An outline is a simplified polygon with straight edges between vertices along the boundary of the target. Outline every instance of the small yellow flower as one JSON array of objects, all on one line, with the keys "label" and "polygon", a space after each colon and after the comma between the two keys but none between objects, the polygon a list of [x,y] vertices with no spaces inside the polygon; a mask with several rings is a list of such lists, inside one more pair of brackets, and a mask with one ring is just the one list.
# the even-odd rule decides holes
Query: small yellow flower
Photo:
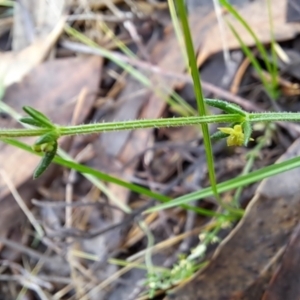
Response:
[{"label": "small yellow flower", "polygon": [[242,126],[238,124],[239,125],[235,125],[233,128],[227,127],[218,128],[220,131],[229,135],[227,138],[227,145],[230,146],[242,146],[244,142],[244,135],[243,131]]}]

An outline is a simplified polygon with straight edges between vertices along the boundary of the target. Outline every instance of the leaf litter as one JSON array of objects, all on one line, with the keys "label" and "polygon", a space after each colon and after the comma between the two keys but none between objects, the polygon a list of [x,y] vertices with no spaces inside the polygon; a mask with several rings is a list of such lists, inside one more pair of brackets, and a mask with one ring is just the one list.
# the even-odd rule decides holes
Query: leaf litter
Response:
[{"label": "leaf litter", "polygon": [[[142,220],[152,232],[156,243],[152,247],[152,259],[155,266],[170,268],[177,263],[179,254],[187,254],[200,243],[197,235],[211,227],[209,219],[179,208],[143,216],[141,212],[156,202],[111,183],[103,184],[76,172],[53,166],[36,182],[31,179],[32,171],[38,162],[37,158],[16,148],[0,144],[0,186],[1,226],[0,243],[1,257],[0,294],[5,299],[29,298],[38,299],[146,299],[144,258],[147,251],[147,238],[140,224]],[[14,25],[8,28],[13,32],[11,46],[15,51],[1,52],[0,72],[5,93],[2,101],[12,109],[1,112],[0,121],[1,127],[19,127],[10,111],[21,113],[22,105],[30,105],[44,113],[59,124],[79,124],[84,122],[107,121],[177,116],[179,107],[168,105],[166,99],[173,98],[175,91],[193,107],[195,102],[185,71],[185,64],[178,47],[165,2],[149,1],[86,1],[73,1],[66,7],[62,1],[46,1],[44,5],[29,6],[33,1],[25,1],[14,12]],[[165,299],[274,299],[275,295],[284,293],[292,300],[297,293],[297,280],[291,281],[289,291],[285,293],[287,279],[292,274],[297,274],[297,249],[299,202],[298,187],[294,178],[299,178],[297,169],[262,181],[244,189],[238,199],[247,212],[236,226],[222,229],[218,235],[221,244],[209,243],[204,258],[209,264],[185,283],[179,281],[176,289],[173,281],[167,288],[174,288]],[[201,189],[209,184],[201,134],[196,126],[189,128],[168,128],[109,133],[65,139],[60,144],[75,160],[173,198]],[[225,72],[225,64],[217,58],[223,46],[218,42],[217,21],[211,6],[204,5],[199,9],[191,10],[189,18],[195,47],[198,51],[198,62],[205,77],[204,89],[208,97],[223,97],[253,110],[273,109],[272,104],[263,92],[249,65],[240,72],[235,96],[227,92],[241,62],[242,54],[236,41],[229,38],[229,47],[236,50],[238,59],[232,76]],[[103,59],[88,46],[82,48],[74,38],[63,33],[65,21],[108,50],[118,51],[115,38],[122,41],[137,57],[131,58],[135,66],[155,88],[143,85],[124,72],[116,64]],[[299,155],[298,125],[284,126],[280,124],[266,140],[254,161],[254,169],[275,163],[280,155],[282,160]],[[224,141],[213,145],[218,182],[238,176],[243,170],[249,154],[245,148],[227,148]],[[273,9],[276,17],[275,37],[283,49],[286,53],[297,52],[299,24],[285,22],[285,0]],[[278,66],[284,71],[280,75],[287,83],[278,102],[280,110],[286,107],[297,109],[296,92],[285,91],[298,81],[297,74],[287,60]],[[244,3],[241,12],[258,11],[249,22],[263,43],[269,43],[268,21],[260,1]],[[214,199],[192,204],[208,209],[216,209]],[[106,19],[114,38],[104,31],[101,22]],[[266,127],[257,126],[255,140],[266,132]],[[112,200],[131,210],[129,215],[115,206]],[[166,296],[158,287],[156,300]],[[229,191],[222,196],[229,201],[234,195]],[[222,73],[220,88],[214,74]],[[124,263],[123,267],[117,266],[115,258]],[[253,41],[246,39],[246,45],[254,46]],[[67,19],[62,16],[66,11],[70,14]],[[6,31],[0,31],[2,40]]]}]

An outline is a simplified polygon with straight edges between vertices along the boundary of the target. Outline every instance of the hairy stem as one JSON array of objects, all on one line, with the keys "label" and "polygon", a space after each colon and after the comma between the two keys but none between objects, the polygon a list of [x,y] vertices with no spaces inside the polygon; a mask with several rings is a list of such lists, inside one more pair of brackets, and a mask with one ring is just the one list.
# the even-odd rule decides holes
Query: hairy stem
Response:
[{"label": "hairy stem", "polygon": [[213,123],[241,123],[246,119],[252,123],[255,122],[289,121],[300,122],[300,113],[278,112],[267,112],[265,113],[250,113],[245,116],[238,114],[229,114],[205,116],[180,117],[174,118],[150,119],[115,122],[101,123],[87,124],[72,126],[61,126],[57,125],[53,128],[16,129],[6,129],[4,128],[0,129],[0,138],[6,138],[27,137],[40,136],[47,133],[54,132],[58,137],[63,136],[82,134],[89,134],[112,131],[131,130],[146,128],[176,127]]},{"label": "hairy stem", "polygon": [[[217,115],[198,117],[199,116],[191,117],[165,118],[163,119],[150,119],[103,123],[88,124],[72,126],[58,126],[54,129],[58,136],[62,136],[82,134],[90,134],[102,132],[126,130],[132,130],[146,128],[151,128],[172,127],[183,126],[212,123],[226,123],[232,120],[236,122],[242,121],[243,117],[238,114],[228,114],[226,115]],[[34,136],[39,136],[54,130],[50,128],[40,128],[38,129],[0,129],[0,138]]]},{"label": "hairy stem", "polygon": [[253,113],[249,114],[249,121],[252,122],[267,122],[286,121],[291,121],[300,122],[300,113],[282,112],[266,112],[264,113]]}]

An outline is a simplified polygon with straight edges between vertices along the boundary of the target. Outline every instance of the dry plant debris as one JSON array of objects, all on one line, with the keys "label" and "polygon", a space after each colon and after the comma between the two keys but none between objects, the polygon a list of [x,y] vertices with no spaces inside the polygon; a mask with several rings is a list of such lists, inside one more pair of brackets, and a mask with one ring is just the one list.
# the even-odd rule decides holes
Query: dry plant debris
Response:
[{"label": "dry plant debris", "polygon": [[[91,299],[126,300],[149,299],[145,286],[146,272],[143,268],[147,251],[147,234],[143,225],[150,229],[155,240],[152,251],[154,264],[164,269],[186,263],[184,259],[178,261],[178,254],[187,254],[197,245],[199,232],[209,232],[213,223],[195,213],[178,208],[144,216],[141,212],[156,202],[113,183],[107,184],[65,168],[54,166],[39,180],[33,182],[30,176],[39,159],[19,149],[0,143],[0,299]],[[171,22],[166,1],[149,0],[61,1],[45,1],[24,0],[16,2],[14,9],[0,9],[0,48],[0,71],[1,91],[5,89],[3,103],[7,105],[0,115],[0,127],[21,127],[14,117],[21,113],[22,106],[29,105],[41,111],[58,124],[78,124],[91,122],[157,118],[179,115],[178,106],[168,105],[166,100],[174,97],[174,90],[195,107],[195,98],[190,86],[191,80]],[[224,241],[206,248],[207,266],[186,282],[178,281],[179,287],[168,285],[167,289],[176,288],[166,296],[164,290],[156,290],[155,299],[250,299],[295,299],[298,294],[299,229],[298,218],[300,210],[299,187],[297,181],[299,170],[295,169],[246,188],[241,195],[240,202],[247,209],[244,217],[235,227],[222,229],[216,238]],[[63,139],[60,146],[76,161],[174,198],[203,188],[209,184],[202,140],[198,126],[180,128],[146,129],[129,132],[119,132]],[[289,44],[281,43],[282,51],[278,65],[281,72],[278,76],[283,97],[272,104],[261,90],[251,65],[245,59],[235,74],[227,74],[223,64],[217,65],[216,70],[224,73],[229,87],[233,77],[232,89],[235,95],[213,84],[215,71],[211,72],[203,86],[206,93],[235,102],[248,110],[260,111],[268,109],[299,110],[299,73],[296,67],[299,57],[299,23],[286,23],[285,17],[287,0],[273,4],[274,35],[277,42],[290,40]],[[211,6],[203,2],[201,7],[190,12],[189,21],[201,71],[211,67],[216,54],[222,50],[217,19]],[[281,160],[300,155],[299,126],[280,123],[275,133],[275,128],[255,156],[253,169],[274,163],[281,154]],[[216,143],[212,149],[216,158],[216,174],[219,182],[240,175],[250,155],[245,148],[227,148],[224,143]],[[271,43],[267,11],[262,0],[257,0],[238,9],[265,45]],[[143,85],[88,44],[83,45],[73,36],[64,32],[68,25],[79,31],[125,63],[131,64],[149,80],[149,86]],[[246,45],[253,47],[255,43],[233,17],[225,14],[242,36]],[[225,29],[228,47],[239,52],[240,45],[229,30]],[[208,198],[200,203],[192,203],[202,208],[215,210],[215,199]],[[268,127],[258,124],[254,134],[255,139],[269,131]],[[126,260],[127,264],[120,268],[113,263],[115,258]],[[233,191],[222,195],[227,202],[234,197]],[[118,47],[121,43],[127,47],[124,55]],[[127,215],[115,203],[131,211]]]}]

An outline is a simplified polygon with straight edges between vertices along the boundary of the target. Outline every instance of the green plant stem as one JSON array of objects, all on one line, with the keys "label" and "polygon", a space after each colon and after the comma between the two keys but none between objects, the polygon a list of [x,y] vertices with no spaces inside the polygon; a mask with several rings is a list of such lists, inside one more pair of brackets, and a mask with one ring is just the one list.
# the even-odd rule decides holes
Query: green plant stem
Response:
[{"label": "green plant stem", "polygon": [[[245,121],[245,117],[238,114],[226,114],[222,115],[200,116],[171,118],[138,120],[115,122],[99,123],[70,126],[60,126],[58,125],[54,128],[19,129],[0,129],[0,138],[6,138],[27,137],[40,136],[47,133],[55,131],[58,136],[68,136],[80,134],[90,134],[103,132],[127,130],[133,130],[145,128],[152,128],[188,126],[201,124],[216,123],[237,123]],[[300,122],[300,113],[278,112],[267,112],[265,113],[249,113],[246,117],[251,122],[265,122],[288,121]]]},{"label": "green plant stem", "polygon": [[[195,94],[197,103],[198,111],[200,116],[206,116],[206,110],[201,83],[199,72],[195,56],[195,53],[191,33],[189,26],[185,4],[184,0],[177,0],[179,20],[180,19],[185,40],[186,49],[189,63],[190,71],[193,79],[194,89]],[[207,123],[201,123],[202,131],[207,163],[209,176],[210,181],[214,195],[217,200],[221,206],[225,207],[224,206],[220,197],[217,190],[217,185],[214,167],[214,160],[208,125]]]},{"label": "green plant stem", "polygon": [[0,129],[0,138],[7,138],[26,137],[30,137],[39,136],[49,132],[49,128],[40,128],[38,129]]},{"label": "green plant stem", "polygon": [[179,46],[181,53],[182,51],[182,55],[184,58],[186,67],[188,67],[188,59],[187,54],[185,51],[184,37],[176,11],[176,6],[174,2],[174,0],[168,0],[168,4],[174,30]]},{"label": "green plant stem", "polygon": [[249,121],[252,122],[275,122],[279,121],[300,122],[300,113],[282,112],[266,112],[262,113],[250,113],[249,116]]},{"label": "green plant stem", "polygon": [[[70,126],[56,126],[55,131],[58,136],[65,136],[81,134],[90,134],[102,132],[125,130],[132,130],[146,128],[176,127],[179,126],[195,125],[207,123],[219,123],[228,122],[228,120],[232,120],[236,122],[242,121],[243,118],[238,114],[229,114],[225,115],[217,115],[198,117],[182,117],[174,118],[152,119],[137,120],[116,122],[99,123]],[[0,138],[28,137],[33,136],[39,136],[49,132],[54,129],[48,128],[39,128],[37,129],[0,129]]]},{"label": "green plant stem", "polygon": [[[94,177],[104,181],[111,182],[135,192],[155,199],[161,202],[168,202],[172,199],[162,194],[156,193],[151,191],[146,188],[131,183],[110,175],[94,169],[84,165],[81,165],[73,161],[67,160],[56,156],[53,161],[53,162],[57,164],[68,168],[73,169],[83,174],[88,174],[94,176]],[[201,215],[212,217],[224,217],[230,220],[233,217],[227,215],[199,207],[191,206],[187,205],[183,205],[182,208],[187,210],[191,210]],[[31,147],[17,140],[13,139],[2,139],[2,141],[8,144],[19,148],[32,154],[40,156],[43,154],[39,153],[33,151]]]},{"label": "green plant stem", "polygon": [[278,72],[277,65],[278,67],[277,55],[275,49],[276,39],[275,41],[274,27],[273,20],[272,7],[271,0],[267,0],[267,4],[269,21],[270,26],[271,42],[271,47],[272,63],[271,65],[272,71],[270,72],[272,80],[272,85],[273,89],[277,89],[275,88],[278,87]]},{"label": "green plant stem", "polygon": [[[110,131],[127,130],[132,130],[144,128],[149,128],[174,127],[190,125],[194,125],[212,123],[222,123],[227,121],[229,115],[213,115],[215,116],[193,117],[185,117],[171,118],[157,119],[153,120],[149,119],[129,121],[94,124],[82,125],[81,128],[77,126],[63,127],[59,127],[60,135],[81,134]],[[241,115],[233,114],[229,116],[236,121],[242,121]]]},{"label": "green plant stem", "polygon": [[[280,173],[286,172],[291,170],[300,166],[300,157],[294,157],[294,158],[262,168],[258,170],[252,172],[246,175],[242,175],[237,177],[218,184],[218,189],[220,193],[228,191],[239,187],[248,185],[252,183],[257,182],[268,177],[274,176]],[[213,194],[211,187],[207,187],[199,191],[193,192],[189,194],[176,198],[171,201],[154,207],[147,210],[146,213],[168,209],[179,205],[186,204],[190,202],[212,196]]]}]

